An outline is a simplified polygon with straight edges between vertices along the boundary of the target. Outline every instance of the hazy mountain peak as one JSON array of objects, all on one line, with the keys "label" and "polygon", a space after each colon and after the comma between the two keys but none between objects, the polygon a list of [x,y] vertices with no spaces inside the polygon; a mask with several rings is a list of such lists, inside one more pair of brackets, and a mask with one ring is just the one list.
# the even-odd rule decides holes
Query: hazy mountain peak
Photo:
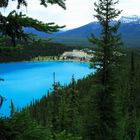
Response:
[{"label": "hazy mountain peak", "polygon": [[131,15],[133,16],[122,16],[119,21],[121,21],[123,23],[139,23],[140,25],[140,17],[136,15]]}]

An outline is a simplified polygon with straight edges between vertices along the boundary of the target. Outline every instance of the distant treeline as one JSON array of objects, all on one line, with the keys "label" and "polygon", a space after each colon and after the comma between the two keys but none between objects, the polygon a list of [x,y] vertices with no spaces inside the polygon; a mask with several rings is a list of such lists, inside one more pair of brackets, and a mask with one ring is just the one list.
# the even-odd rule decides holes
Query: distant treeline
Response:
[{"label": "distant treeline", "polygon": [[[13,103],[11,101],[11,118],[2,118],[0,121],[0,137],[4,139],[1,140],[30,140],[34,139],[39,140],[92,140],[92,137],[96,136],[93,131],[95,126],[95,116],[98,117],[98,112],[95,111],[95,104],[98,100],[95,93],[96,89],[94,85],[96,85],[98,72],[97,71],[94,75],[90,75],[80,80],[76,81],[72,78],[70,85],[62,86],[58,83],[53,83],[54,90],[52,93],[48,93],[48,96],[44,95],[40,100],[33,101],[29,106],[25,108],[20,112],[16,113]],[[140,140],[140,101],[139,103],[140,97],[140,49],[132,50],[128,49],[121,52],[126,54],[122,56],[120,62],[119,67],[115,71],[114,76],[117,77],[115,86],[112,88],[115,88],[114,98],[115,100],[114,113],[117,125],[118,126],[114,127],[116,133],[115,136],[117,140],[130,140],[129,137],[135,137],[135,140]],[[106,112],[108,108],[104,108]]]},{"label": "distant treeline", "polygon": [[70,51],[74,49],[81,49],[84,47],[68,46],[62,44],[54,43],[50,43],[46,41],[39,40],[37,41],[32,42],[34,43],[29,43],[28,41],[27,45],[24,41],[21,46],[21,43],[17,44],[16,47],[10,47],[10,46],[6,44],[6,45],[1,44],[0,47],[0,62],[4,62],[19,61],[29,61],[36,57],[41,56],[59,56],[65,51]]}]

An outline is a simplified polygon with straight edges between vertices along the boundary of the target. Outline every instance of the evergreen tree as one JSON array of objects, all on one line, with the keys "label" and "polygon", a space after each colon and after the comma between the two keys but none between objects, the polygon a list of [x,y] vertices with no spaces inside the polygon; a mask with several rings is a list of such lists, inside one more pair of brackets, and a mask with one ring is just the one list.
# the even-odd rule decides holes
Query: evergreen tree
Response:
[{"label": "evergreen tree", "polygon": [[131,59],[130,64],[131,64],[130,68],[129,77],[129,84],[127,88],[128,88],[127,99],[127,104],[126,104],[127,106],[125,107],[126,111],[125,126],[124,138],[122,139],[127,140],[134,140],[136,139],[137,131],[137,127],[136,129],[137,123],[136,125],[137,120],[136,103],[136,78],[135,65],[134,54],[132,51],[131,55]]},{"label": "evergreen tree", "polygon": [[[60,26],[56,25],[53,23],[44,23],[40,21],[30,18],[25,15],[24,15],[21,13],[18,14],[15,9],[12,11],[11,11],[7,17],[3,16],[1,12],[0,13],[0,31],[4,36],[12,38],[11,39],[11,41],[14,47],[16,46],[16,40],[18,39],[22,40],[27,41],[28,38],[29,40],[29,34],[26,34],[23,29],[23,27],[32,27],[39,31],[44,31],[42,32],[50,33],[59,31],[59,29],[64,27],[65,26]],[[40,0],[41,2],[40,4],[45,6],[46,7],[48,3],[53,4],[57,4],[63,8],[65,9],[65,7],[64,0],[45,0]],[[6,8],[8,6],[9,2],[9,0],[0,0],[0,8]],[[25,0],[18,0],[17,3],[18,1],[17,9],[19,9],[21,5],[26,6],[27,6],[27,1]],[[11,0],[14,1],[16,0]]]},{"label": "evergreen tree", "polygon": [[11,11],[7,17],[3,16],[0,12],[0,32],[1,32],[3,36],[9,37],[11,38],[11,42],[13,45],[14,48],[16,45],[16,40],[22,40],[26,41],[28,40],[32,40],[33,36],[31,36],[31,35],[24,32],[23,27],[30,27],[34,28],[39,31],[43,31],[47,33],[50,33],[59,31],[59,29],[64,27],[65,26],[60,26],[56,25],[53,23],[44,23],[40,21],[36,20],[32,18],[30,18],[25,15],[24,15],[21,13],[18,14],[16,11],[12,11],[12,13]]},{"label": "evergreen tree", "polygon": [[[64,4],[65,0],[40,0],[40,5],[42,5],[46,7],[47,7],[48,2],[50,4],[57,4],[65,9],[66,7],[65,6],[65,2]],[[9,2],[14,1],[16,1],[16,0],[0,0],[0,7],[2,8],[6,8],[8,6]],[[17,0],[17,6],[18,10],[20,7],[21,6],[27,6],[28,4],[28,0]]]},{"label": "evergreen tree", "polygon": [[93,34],[91,39],[89,40],[92,42],[97,46],[95,50],[95,56],[93,59],[93,66],[97,69],[95,82],[96,86],[94,91],[93,106],[94,110],[93,119],[93,124],[90,129],[91,130],[90,135],[90,139],[99,140],[114,140],[116,139],[115,132],[116,125],[115,114],[115,109],[114,107],[115,103],[114,99],[115,85],[115,81],[114,77],[115,77],[114,71],[117,65],[118,50],[117,50],[120,45],[121,45],[121,41],[120,37],[117,33],[120,23],[118,22],[113,22],[113,20],[117,17],[118,17],[121,12],[121,11],[115,9],[115,5],[119,2],[115,0],[99,0],[98,3],[95,3],[95,10],[97,14],[95,15],[94,15],[98,20],[100,24],[102,29],[100,38],[96,38]]},{"label": "evergreen tree", "polygon": [[59,129],[58,123],[58,119],[59,107],[58,108],[60,96],[59,93],[60,84],[59,83],[55,81],[55,71],[53,74],[53,78],[54,82],[53,86],[52,101],[52,113],[51,111],[52,115],[51,114],[52,118],[51,123],[52,127],[52,131],[54,132],[57,132]]},{"label": "evergreen tree", "polygon": [[31,118],[29,112],[26,110],[23,111],[19,113],[16,113],[9,121],[9,125],[12,129],[11,135],[12,139],[8,138],[11,140],[49,140],[51,139],[51,135],[49,131],[44,127],[40,125],[39,125],[32,119]]},{"label": "evergreen tree", "polygon": [[65,92],[61,93],[63,94],[60,99],[59,106],[59,130],[60,132],[65,130],[68,131],[69,126],[69,122],[68,124],[69,120],[68,115],[69,110],[69,106],[67,102],[67,100],[65,94],[64,96]]},{"label": "evergreen tree", "polygon": [[[4,96],[3,98],[0,94],[0,109],[2,105],[4,100]],[[2,78],[0,78],[0,81],[4,81],[4,79]]]},{"label": "evergreen tree", "polygon": [[69,104],[69,113],[68,111],[69,119],[69,125],[70,129],[69,129],[71,133],[76,134],[78,134],[78,130],[80,126],[80,119],[79,112],[80,104],[79,99],[80,101],[79,97],[79,93],[77,89],[76,91],[76,86],[75,88],[76,82],[74,78],[74,74],[72,77],[71,87],[68,94],[69,94],[68,101],[67,101]]},{"label": "evergreen tree", "polygon": [[12,118],[15,113],[15,109],[13,101],[11,99],[11,104],[10,109],[11,107],[10,115]]}]

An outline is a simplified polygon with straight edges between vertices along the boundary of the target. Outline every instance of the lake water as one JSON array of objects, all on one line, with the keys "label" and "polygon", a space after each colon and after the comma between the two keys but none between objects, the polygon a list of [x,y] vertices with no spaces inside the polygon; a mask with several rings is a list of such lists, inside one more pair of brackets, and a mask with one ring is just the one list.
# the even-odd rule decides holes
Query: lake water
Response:
[{"label": "lake water", "polygon": [[53,82],[53,74],[55,71],[56,78],[56,82],[60,82],[61,85],[68,84],[70,83],[73,73],[76,80],[82,78],[87,75],[94,71],[92,70],[94,69],[89,69],[89,65],[88,63],[76,62],[69,62],[59,61],[61,62],[55,61],[51,61],[47,62],[24,62],[16,63],[0,64],[0,78],[4,78],[6,80],[4,81],[0,81],[0,95],[1,95],[6,98],[2,106],[2,108],[0,108],[0,114],[1,116],[5,115],[8,116],[10,111],[10,103],[11,99],[13,101],[16,108],[20,109],[25,106],[29,104],[33,99],[40,99],[43,95],[47,94],[48,90],[52,90],[51,89]]}]

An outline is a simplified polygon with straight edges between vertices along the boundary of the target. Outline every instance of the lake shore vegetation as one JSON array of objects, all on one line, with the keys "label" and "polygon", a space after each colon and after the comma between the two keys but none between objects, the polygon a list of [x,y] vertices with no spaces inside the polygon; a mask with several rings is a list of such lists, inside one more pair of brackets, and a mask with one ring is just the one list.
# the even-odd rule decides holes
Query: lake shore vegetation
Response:
[{"label": "lake shore vegetation", "polygon": [[[116,19],[121,12],[115,8],[119,1],[117,0],[99,0],[94,5],[96,14],[94,15],[98,20],[102,28],[101,36],[95,37],[93,34],[90,40],[94,45],[95,53],[91,63],[91,67],[96,69],[95,73],[76,81],[73,76],[70,84],[66,86],[62,86],[54,81],[53,86],[53,91],[42,97],[41,99],[33,101],[29,105],[18,112],[15,108],[14,104],[11,100],[11,112],[9,117],[4,117],[0,118],[0,140],[140,140],[140,93],[140,48],[120,48],[122,44],[121,36],[118,33],[120,22],[112,23],[112,20]],[[13,47],[8,48],[3,40],[3,36],[1,39],[0,45],[5,47],[0,47],[0,62],[31,60],[39,57],[47,59],[52,56],[58,56],[68,49],[73,50],[73,47],[66,47],[61,45],[48,43],[46,48],[46,44],[38,41],[27,45],[16,45],[16,43],[21,36],[25,37],[20,25],[15,29],[13,25],[13,32],[5,32],[4,28],[0,28],[1,32],[9,37],[13,44]],[[64,0],[47,0],[49,1],[41,0],[41,5],[47,6],[47,3],[53,4],[57,4],[65,9]],[[27,5],[26,0],[18,0],[18,9],[22,5]],[[5,0],[0,5],[0,7],[7,7],[9,1]],[[4,21],[8,19],[1,15],[4,20],[0,22],[5,27]],[[0,97],[0,107],[2,107],[3,97]],[[15,15],[9,15],[13,18],[23,15]],[[41,23],[40,28],[44,30],[44,24]],[[20,36],[16,35],[19,30]],[[1,77],[0,81],[4,81]],[[38,28],[37,24],[36,28]],[[116,55],[121,54],[123,55]]]}]

